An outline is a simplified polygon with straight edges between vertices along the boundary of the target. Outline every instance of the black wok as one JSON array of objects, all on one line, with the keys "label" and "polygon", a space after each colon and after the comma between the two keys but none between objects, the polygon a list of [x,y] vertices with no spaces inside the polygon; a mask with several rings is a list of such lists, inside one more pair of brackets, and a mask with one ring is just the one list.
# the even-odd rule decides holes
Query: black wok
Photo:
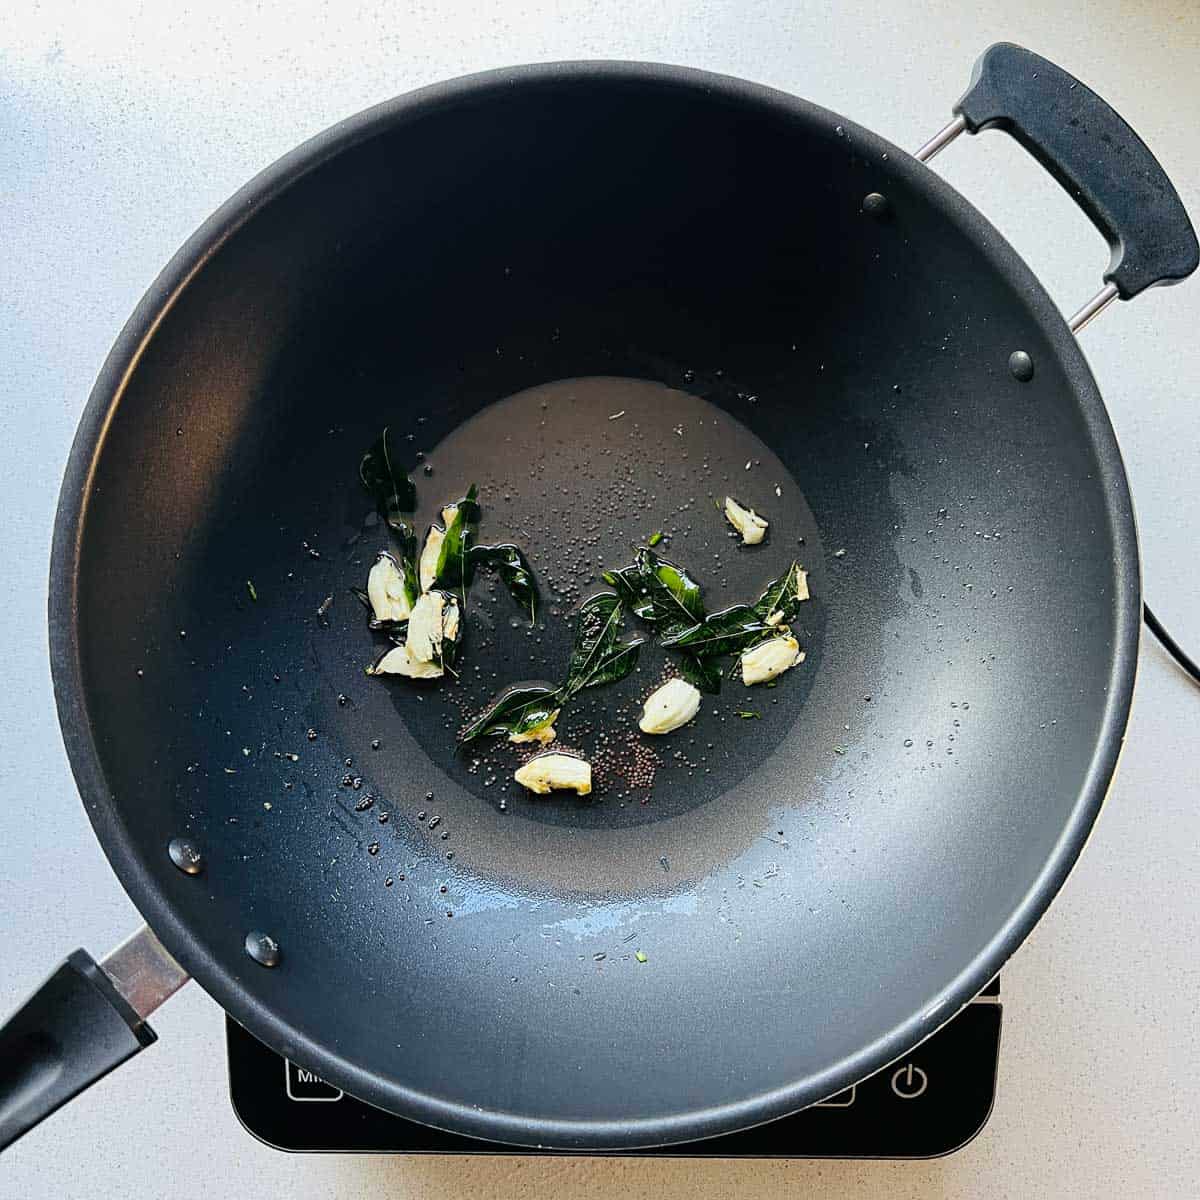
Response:
[{"label": "black wok", "polygon": [[[1133,686],[1142,598],[1127,478],[1096,384],[1066,322],[1027,266],[978,212],[918,159],[809,102],[724,77],[654,65],[586,63],[518,68],[445,84],[381,105],[318,136],[246,186],[183,247],[130,320],[95,385],[65,473],[50,580],[51,653],[62,728],[85,806],[110,860],[150,927],[99,965],[78,951],[4,1030],[0,1129],[6,1142],[153,1038],[144,1016],[189,974],[263,1042],[359,1098],[441,1128],[530,1147],[627,1148],[701,1138],[793,1112],[873,1072],[935,1031],[986,984],[1044,911],[1082,847],[1116,767]],[[717,600],[755,589],[795,555],[811,570],[813,599],[796,626],[809,658],[772,691],[731,684],[667,745],[651,793],[615,783],[592,800],[518,795],[502,750],[456,756],[451,694],[550,672],[566,653],[568,610],[633,543],[660,526]],[[409,456],[424,521],[473,481],[481,484],[484,540],[518,539],[543,582],[545,630],[526,631],[502,592],[470,599],[462,683],[424,691],[362,675],[378,648],[349,592],[386,538],[355,478],[359,455],[387,424]],[[1115,248],[1098,306],[1194,270],[1197,243],[1173,189],[1140,140],[1094,93],[1028,52],[997,46],[982,61],[953,133],[1007,127],[1067,185]],[[707,497],[731,491],[780,513],[761,552],[737,551]],[[583,725],[644,695],[663,663],[647,650],[640,672],[580,709]]]}]

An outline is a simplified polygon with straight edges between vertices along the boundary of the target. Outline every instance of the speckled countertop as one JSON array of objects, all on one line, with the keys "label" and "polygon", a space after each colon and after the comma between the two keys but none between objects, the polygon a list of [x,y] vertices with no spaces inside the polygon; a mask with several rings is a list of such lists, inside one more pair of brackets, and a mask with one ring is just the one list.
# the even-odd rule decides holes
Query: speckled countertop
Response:
[{"label": "speckled countertop", "polygon": [[[0,634],[9,685],[0,691],[0,937],[0,1009],[10,1009],[62,954],[81,944],[101,953],[137,919],[89,833],[61,747],[51,696],[44,623],[44,579],[58,482],[76,420],[111,340],[158,269],[198,223],[246,178],[307,136],[370,103],[446,76],[515,62],[582,57],[654,58],[742,75],[802,94],[913,147],[944,122],[981,48],[1001,37],[1020,41],[1074,69],[1108,97],[1159,153],[1192,212],[1199,214],[1200,8],[1183,0],[1136,6],[1105,0],[1067,7],[1022,0],[971,6],[939,0],[869,3],[591,0],[312,4],[148,5],[114,1],[10,7],[0,27],[0,523],[6,616]],[[22,1141],[0,1160],[0,1195],[18,1197],[174,1197],[184,1189],[254,1197],[652,1197],[826,1195],[840,1197],[1190,1197],[1200,1194],[1200,865],[1200,699],[1152,642],[1146,640],[1123,770],[1081,862],[1046,919],[1005,971],[1005,1029],[998,1100],[988,1128],[960,1154],[930,1163],[749,1162],[288,1157],[256,1144],[239,1126],[227,1101],[221,1012],[193,985],[154,1017],[161,1043]],[[1200,647],[1200,604],[1194,578],[1200,499],[1196,463],[1200,434],[1200,283],[1112,309],[1082,336],[1123,445],[1138,505],[1148,596],[1186,644]],[[1005,138],[958,143],[935,164],[1009,236],[1068,310],[1097,286],[1107,251],[1068,199]]]}]

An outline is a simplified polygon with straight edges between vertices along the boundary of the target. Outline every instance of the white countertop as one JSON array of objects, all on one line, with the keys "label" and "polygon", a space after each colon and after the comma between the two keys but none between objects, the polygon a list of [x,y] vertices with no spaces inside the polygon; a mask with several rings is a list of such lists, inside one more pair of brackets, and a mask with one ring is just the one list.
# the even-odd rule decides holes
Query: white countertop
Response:
[{"label": "white countertop", "polygon": [[[1107,97],[1156,150],[1193,214],[1200,218],[1200,7],[1182,0],[1135,6],[1107,0],[1069,6],[1019,0],[993,5],[901,0],[884,5],[773,0],[549,0],[322,4],[205,6],[109,2],[9,7],[0,29],[0,502],[6,611],[0,637],[9,685],[0,690],[0,1010],[8,1011],[74,946],[105,952],[137,919],[91,836],[60,744],[47,661],[43,591],[57,487],[76,421],[106,351],[147,284],[192,229],[240,183],[301,140],[366,105],[446,76],[523,61],[603,57],[667,60],[745,76],[799,93],[913,148],[944,123],[979,51],[996,39],[1018,40],[1078,73]],[[965,1151],[931,1163],[724,1162],[285,1156],[257,1144],[238,1125],[227,1100],[221,1011],[193,984],[152,1019],[161,1041],[17,1144],[0,1161],[0,1195],[18,1197],[176,1197],[183,1188],[237,1197],[628,1197],[826,1195],[840,1197],[1190,1197],[1200,1194],[1200,738],[1200,696],[1147,639],[1122,772],[1081,862],[1041,926],[1004,972],[1005,1027],[998,1100],[989,1126]],[[1138,505],[1148,597],[1186,646],[1200,648],[1196,556],[1200,533],[1200,282],[1110,309],[1082,337],[1120,436]],[[1059,189],[1008,140],[994,135],[957,142],[935,164],[1008,235],[1068,311],[1096,290],[1108,252]]]}]

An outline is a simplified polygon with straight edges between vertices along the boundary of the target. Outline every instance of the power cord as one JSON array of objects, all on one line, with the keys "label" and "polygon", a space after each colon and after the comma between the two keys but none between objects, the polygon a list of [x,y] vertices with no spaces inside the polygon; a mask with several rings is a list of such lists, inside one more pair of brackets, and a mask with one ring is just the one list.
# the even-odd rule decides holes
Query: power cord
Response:
[{"label": "power cord", "polygon": [[1200,685],[1200,667],[1179,645],[1163,626],[1148,605],[1144,603],[1143,608],[1144,619],[1147,626],[1178,665],[1194,682]]}]

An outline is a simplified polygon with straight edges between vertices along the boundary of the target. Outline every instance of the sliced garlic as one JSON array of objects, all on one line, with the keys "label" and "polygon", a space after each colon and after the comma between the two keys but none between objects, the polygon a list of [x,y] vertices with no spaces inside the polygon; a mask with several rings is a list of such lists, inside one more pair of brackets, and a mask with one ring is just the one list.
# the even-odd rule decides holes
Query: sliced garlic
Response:
[{"label": "sliced garlic", "polygon": [[797,601],[806,601],[810,600],[810,594],[808,584],[808,572],[798,564],[795,567],[794,581],[793,585]]},{"label": "sliced garlic", "polygon": [[519,733],[510,733],[508,741],[515,744],[522,744],[536,742],[542,745],[547,745],[555,740],[556,734],[554,723],[558,718],[560,710],[555,710],[544,722],[538,726],[527,731]]},{"label": "sliced garlic", "polygon": [[367,592],[374,619],[378,622],[400,622],[408,619],[411,609],[401,569],[395,558],[388,552],[382,551],[368,574]]},{"label": "sliced garlic", "polygon": [[431,589],[436,579],[438,562],[445,535],[445,531],[433,525],[428,532],[420,557],[418,570],[420,586],[423,593]]},{"label": "sliced garlic", "polygon": [[796,639],[790,635],[773,638],[743,652],[740,657],[743,681],[746,686],[768,681],[803,661],[805,656]]},{"label": "sliced garlic", "polygon": [[457,640],[460,623],[460,613],[457,598],[450,596],[445,599],[445,605],[442,618],[442,633],[444,639],[452,642]]},{"label": "sliced garlic", "polygon": [[591,793],[591,767],[587,761],[570,755],[559,753],[548,753],[537,756],[518,768],[514,775],[515,781],[536,794],[542,795],[547,794],[553,789],[573,790],[579,795],[586,795]]},{"label": "sliced garlic", "polygon": [[728,520],[739,533],[744,544],[752,545],[762,543],[769,523],[750,509],[744,507],[731,497],[726,496],[724,503],[724,511]]},{"label": "sliced garlic", "polygon": [[701,693],[695,686],[683,679],[677,677],[671,679],[649,695],[644,703],[644,710],[638,726],[646,734],[666,734],[682,726],[696,716],[701,702]]},{"label": "sliced garlic", "polygon": [[367,675],[393,674],[415,679],[430,679],[443,677],[443,669],[439,662],[424,662],[413,658],[407,645],[396,647],[387,653],[373,666],[367,668]]},{"label": "sliced garlic", "polygon": [[407,649],[414,660],[428,663],[440,658],[443,629],[443,611],[445,604],[445,595],[438,591],[430,591],[421,595],[414,606],[409,620],[406,642]]}]

